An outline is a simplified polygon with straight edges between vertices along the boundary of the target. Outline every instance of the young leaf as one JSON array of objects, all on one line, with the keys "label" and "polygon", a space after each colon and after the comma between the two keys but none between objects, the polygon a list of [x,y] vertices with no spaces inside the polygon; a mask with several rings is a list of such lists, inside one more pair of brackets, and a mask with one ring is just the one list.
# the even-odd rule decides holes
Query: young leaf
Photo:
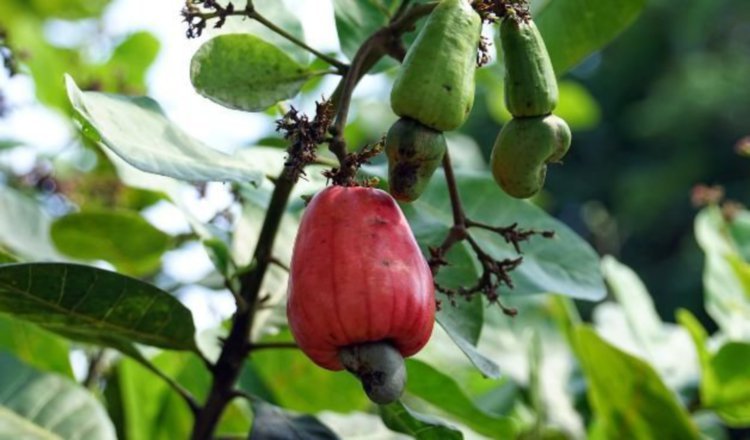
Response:
[{"label": "young leaf", "polygon": [[588,390],[589,400],[595,412],[595,429],[592,438],[625,438],[640,439],[653,438],[698,439],[699,435],[696,427],[690,419],[686,410],[680,406],[676,396],[667,388],[650,365],[613,347],[599,337],[593,329],[583,326],[576,328],[574,349],[588,381]]},{"label": "young leaf", "polygon": [[560,76],[587,56],[607,44],[632,23],[646,4],[645,0],[611,0],[591,2],[584,0],[556,0],[547,3],[545,8],[537,13],[536,20],[548,51],[556,74]]},{"label": "young leaf", "polygon": [[177,350],[196,350],[194,339],[195,329],[190,311],[169,294],[150,284],[112,272],[81,265],[57,263],[33,263],[29,264],[12,264],[0,266],[0,312],[5,312],[72,339],[109,346],[127,351],[132,342]]},{"label": "young leaf", "polygon": [[58,250],[71,257],[81,260],[107,260],[121,271],[134,275],[143,275],[153,271],[160,265],[160,257],[169,247],[170,239],[168,235],[156,228],[135,212],[123,210],[119,211],[90,211],[70,214],[56,220],[51,226],[51,236]]},{"label": "young leaf", "polygon": [[401,433],[409,435],[419,440],[459,440],[463,439],[463,434],[457,429],[446,424],[442,421],[436,418],[418,413],[412,410],[399,401],[385,406],[380,406],[381,417],[386,426],[392,430]]},{"label": "young leaf", "polygon": [[54,374],[44,374],[20,362],[6,353],[0,353],[0,396],[0,438],[15,439],[78,439],[116,440],[115,431],[101,404],[86,390],[70,380]]},{"label": "young leaf", "polygon": [[459,387],[454,380],[426,363],[410,358],[406,363],[407,369],[407,392],[421,398],[451,415],[478,433],[496,438],[514,438],[516,426],[511,418],[488,414],[479,408]]},{"label": "young leaf", "polygon": [[294,97],[299,91],[304,83],[314,75],[276,47],[255,36],[247,34],[228,34],[218,36],[204,43],[193,56],[190,70],[191,80],[197,92],[205,97],[228,108],[249,111],[261,111],[281,101]]},{"label": "young leaf", "polygon": [[83,133],[92,140],[109,149],[126,162],[142,171],[171,177],[185,181],[229,181],[259,183],[263,177],[251,162],[215,150],[194,139],[168,120],[157,102],[147,97],[129,97],[93,92],[82,92],[70,76],[65,76],[68,95]]},{"label": "young leaf", "polygon": [[295,415],[275,406],[259,400],[255,400],[251,402],[254,415],[252,429],[249,436],[249,440],[290,440],[294,439],[325,440],[335,440],[339,438],[331,430],[311,415]]}]

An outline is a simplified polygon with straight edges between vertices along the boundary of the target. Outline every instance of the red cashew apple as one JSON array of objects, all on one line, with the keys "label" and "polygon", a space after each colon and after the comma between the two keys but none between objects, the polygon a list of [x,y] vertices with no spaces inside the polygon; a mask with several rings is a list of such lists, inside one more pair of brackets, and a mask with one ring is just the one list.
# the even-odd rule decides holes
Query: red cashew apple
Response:
[{"label": "red cashew apple", "polygon": [[432,275],[404,216],[395,201],[388,193],[375,188],[332,186],[322,191],[311,200],[302,218],[291,261],[287,313],[291,330],[301,350],[318,365],[329,370],[340,370],[345,368],[359,377],[369,397],[377,403],[386,403],[396,400],[401,394],[405,381],[403,358],[415,354],[427,343],[433,328],[435,309],[434,287]]}]

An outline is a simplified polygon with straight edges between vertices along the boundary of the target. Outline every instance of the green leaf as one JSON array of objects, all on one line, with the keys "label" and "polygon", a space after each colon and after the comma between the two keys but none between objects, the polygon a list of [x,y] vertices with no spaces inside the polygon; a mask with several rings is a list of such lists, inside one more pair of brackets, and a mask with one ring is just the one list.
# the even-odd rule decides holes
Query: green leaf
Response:
[{"label": "green leaf", "polygon": [[675,439],[698,439],[699,435],[695,426],[684,409],[680,405],[675,395],[667,388],[653,369],[645,362],[613,347],[599,337],[593,329],[583,326],[576,328],[574,348],[588,382],[588,390],[589,400],[595,412],[595,428],[590,438]]},{"label": "green leaf", "polygon": [[[254,369],[269,389],[264,391],[275,396],[278,404],[285,408],[306,413],[314,413],[324,410],[343,412],[365,409],[371,405],[357,379],[345,371],[334,372],[320,368],[311,361],[299,350],[262,350],[253,353]],[[276,337],[265,341],[291,341],[291,335],[287,330]],[[250,388],[250,392],[256,391]]]},{"label": "green leaf", "polygon": [[[476,297],[471,301],[467,301],[461,298],[456,299],[454,305],[444,294],[437,294],[441,302],[441,309],[437,312],[436,319],[452,340],[474,365],[486,376],[492,378],[498,378],[500,374],[499,366],[476,350],[476,345],[479,340],[484,320],[484,306],[481,298]],[[437,277],[437,281],[442,285],[453,288],[473,284],[478,275],[469,250],[463,242],[453,247],[444,258],[451,264],[443,267]],[[441,237],[435,236],[434,241],[441,240]]]},{"label": "green leaf", "polygon": [[442,373],[426,363],[410,358],[406,361],[407,373],[407,393],[417,396],[456,418],[459,421],[478,433],[495,438],[514,438],[516,426],[511,418],[492,415],[485,412],[476,405],[464,392],[452,378]]},{"label": "green leaf", "polygon": [[187,134],[167,119],[157,102],[147,97],[129,97],[93,92],[81,92],[71,77],[66,75],[67,91],[83,133],[92,140],[109,149],[126,162],[142,171],[186,181],[229,181],[259,183],[263,176],[252,163],[235,156],[231,156],[210,148]]},{"label": "green leaf", "polygon": [[61,255],[56,251],[49,237],[49,230],[51,222],[51,218],[36,201],[10,188],[0,185],[0,243],[20,257],[31,260],[56,260],[61,259]]},{"label": "green leaf", "polygon": [[51,226],[51,236],[59,251],[73,258],[84,260],[105,260],[111,263],[121,271],[134,275],[145,275],[159,268],[161,255],[168,249],[171,241],[170,236],[154,227],[136,212],[121,210],[109,211],[88,211],[70,214],[56,220]]},{"label": "green leaf", "polygon": [[727,425],[741,427],[750,425],[750,373],[746,367],[750,362],[750,344],[735,342],[730,342],[723,345],[716,354],[710,354],[708,347],[708,335],[697,319],[689,311],[682,309],[677,312],[677,320],[690,333],[696,348],[701,366],[701,374],[700,391],[702,407],[714,410]]},{"label": "green leaf", "polygon": [[254,415],[252,429],[249,436],[249,440],[287,440],[298,439],[323,440],[330,439],[334,440],[339,438],[331,430],[314,417],[309,415],[295,415],[275,406],[259,400],[255,400],[251,403]]},{"label": "green leaf", "polygon": [[385,406],[380,406],[380,412],[384,423],[392,430],[401,433],[409,435],[419,440],[459,440],[463,439],[463,434],[457,429],[446,424],[442,421],[434,417],[421,414],[414,411],[406,406],[402,403],[398,401]]},{"label": "green leaf", "polygon": [[3,373],[0,377],[0,438],[9,439],[81,439],[116,440],[115,430],[105,411],[96,399],[83,388],[66,378],[53,374],[45,374],[25,365],[6,353],[0,353],[0,369]]},{"label": "green leaf", "polygon": [[[523,263],[510,274],[515,286],[513,290],[503,290],[502,295],[522,295],[546,292],[559,294],[593,301],[602,299],[606,293],[599,267],[599,259],[594,250],[581,238],[562,223],[551,217],[538,207],[527,202],[509,197],[499,189],[493,179],[486,173],[461,172],[457,176],[459,193],[472,196],[464,198],[464,210],[469,218],[496,226],[506,226],[517,222],[519,227],[540,230],[552,230],[556,233],[553,239],[534,237],[522,244]],[[439,246],[452,224],[450,201],[445,192],[445,182],[442,173],[436,173],[424,194],[417,201],[402,207],[421,246]],[[487,252],[497,258],[517,258],[519,254],[498,235],[487,231],[472,228],[471,233]]]},{"label": "green leaf", "polygon": [[55,372],[73,379],[73,374],[69,359],[70,345],[68,341],[44,330],[37,326],[14,318],[8,315],[0,314],[0,351],[9,351],[20,360],[33,367],[48,372]]},{"label": "green leaf", "polygon": [[652,299],[643,283],[631,269],[620,263],[614,257],[606,256],[602,258],[602,271],[609,286],[614,296],[622,307],[631,330],[638,340],[639,344],[645,347],[649,354],[656,354],[651,352],[655,347],[654,342],[663,338],[663,324],[657,313]]},{"label": "green leaf", "polygon": [[711,364],[717,384],[718,395],[710,401],[706,402],[706,406],[715,409],[718,415],[730,426],[741,427],[747,427],[750,423],[750,371],[747,367],[750,363],[750,344],[738,342],[729,342],[721,347],[711,360]]},{"label": "green leaf", "polygon": [[172,296],[150,284],[112,272],[82,265],[55,263],[37,263],[33,264],[13,264],[0,266],[0,310],[72,339],[99,344],[125,350],[132,349],[132,342],[177,350],[196,350],[194,339],[195,330],[190,311]]},{"label": "green leaf", "polygon": [[500,377],[500,370],[498,365],[479,352],[476,347],[479,335],[474,336],[470,333],[476,325],[483,322],[484,307],[480,298],[476,298],[470,302],[461,301],[456,307],[446,304],[442,306],[442,310],[437,313],[436,320],[456,345],[467,357],[477,369],[481,371],[484,376],[495,379]]},{"label": "green leaf", "polygon": [[543,37],[557,75],[561,76],[564,72],[577,64],[594,51],[601,49],[634,21],[646,4],[645,0],[555,0],[548,3],[535,17],[536,22]]},{"label": "green leaf", "polygon": [[122,84],[126,84],[130,88],[144,89],[147,70],[155,60],[159,52],[160,42],[155,36],[148,32],[140,31],[130,35],[115,48],[109,60],[102,67],[100,76],[101,80],[107,82],[112,81],[111,85],[104,84],[105,90],[122,88]]},{"label": "green leaf", "polygon": [[261,111],[281,101],[294,97],[306,81],[315,75],[298,64],[281,50],[257,37],[247,34],[228,34],[218,36],[204,43],[193,56],[190,69],[191,80],[197,92],[205,97],[228,108],[249,111]]}]

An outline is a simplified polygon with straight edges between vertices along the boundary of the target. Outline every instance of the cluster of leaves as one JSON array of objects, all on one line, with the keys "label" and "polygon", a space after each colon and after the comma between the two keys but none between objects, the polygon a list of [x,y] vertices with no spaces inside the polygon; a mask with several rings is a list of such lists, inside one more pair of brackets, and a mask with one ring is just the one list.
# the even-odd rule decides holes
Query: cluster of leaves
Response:
[{"label": "cluster of leaves", "polygon": [[[80,151],[96,151],[97,166],[91,175],[56,176],[63,185],[76,185],[63,194],[69,211],[48,215],[44,196],[20,185],[0,185],[0,371],[0,419],[3,432],[18,437],[46,432],[65,438],[183,438],[191,436],[194,422],[209,405],[217,379],[218,328],[207,336],[197,333],[191,312],[170,292],[196,282],[168,280],[162,264],[166,251],[179,249],[187,242],[203,244],[216,272],[197,284],[242,295],[238,285],[266,262],[253,260],[253,247],[269,244],[257,236],[273,215],[278,221],[269,251],[273,260],[263,280],[249,348],[251,362],[241,362],[235,395],[247,397],[227,403],[215,435],[287,436],[292,432],[310,438],[354,437],[363,433],[404,434],[420,438],[462,438],[465,430],[492,438],[552,435],[601,438],[688,438],[749,424],[747,374],[741,367],[749,352],[748,213],[741,209],[729,220],[713,205],[700,212],[695,230],[706,255],[706,306],[722,330],[710,338],[690,315],[682,311],[677,318],[687,332],[661,322],[634,275],[610,258],[603,262],[604,273],[618,304],[604,302],[597,310],[623,319],[596,319],[596,328],[581,324],[570,301],[559,296],[531,296],[538,293],[556,293],[569,298],[600,300],[605,291],[596,254],[578,235],[535,205],[507,197],[495,185],[482,161],[465,160],[468,149],[453,143],[456,189],[464,198],[463,209],[488,261],[516,261],[519,243],[536,231],[556,231],[553,238],[524,242],[523,263],[513,273],[514,290],[506,301],[524,311],[512,321],[486,308],[481,296],[457,299],[438,313],[440,328],[425,351],[406,363],[410,379],[403,401],[374,410],[351,377],[318,369],[298,351],[274,349],[291,345],[282,312],[289,255],[301,208],[300,197],[321,189],[325,182],[314,162],[333,159],[330,152],[314,148],[326,139],[333,109],[329,100],[319,103],[312,121],[292,109],[278,124],[292,148],[291,155],[273,147],[250,147],[228,156],[189,136],[169,119],[153,99],[80,90],[77,83],[120,92],[142,88],[143,70],[152,61],[147,49],[112,83],[104,73],[118,72],[129,51],[116,49],[104,65],[86,65],[19,26],[8,28],[16,43],[31,53],[49,55],[53,69],[31,57],[27,65],[42,102],[70,111],[58,97],[72,104],[73,115],[82,132]],[[197,92],[226,107],[258,112],[297,95],[321,74],[317,62],[309,63],[266,35],[232,34],[209,39],[194,56],[190,75]],[[535,13],[559,74],[601,46],[631,22],[643,4],[637,1],[596,3],[582,16],[578,0],[556,0]],[[367,38],[400,12],[401,2],[335,0],[336,22],[343,54],[352,58]],[[445,233],[455,225],[444,176],[438,174],[418,202],[402,207],[425,254],[443,244]],[[229,181],[239,195],[239,220],[227,232],[195,218],[180,196],[195,182]],[[446,290],[460,290],[485,274],[486,266],[469,241],[446,248],[437,281]],[[80,2],[52,12],[38,9],[49,3],[13,1],[0,3],[0,17],[14,16],[14,23],[32,23],[38,33],[45,19],[82,11],[76,18],[97,16],[106,2]],[[171,202],[189,221],[193,230],[183,236],[170,235],[148,224],[140,211],[158,200]],[[675,370],[675,359],[689,367],[683,357],[662,359],[660,351],[688,333],[696,348],[701,390],[690,392],[698,371]],[[81,381],[94,389],[92,394],[75,382],[69,359],[70,350],[91,352],[88,376]],[[344,132],[351,145],[376,144],[386,123],[368,133]],[[107,201],[90,187],[114,180],[124,196]],[[281,177],[285,169],[308,173],[293,190]],[[374,163],[363,170],[387,184],[384,166]],[[45,76],[70,71],[64,91]],[[265,16],[282,7],[280,2],[255,2]],[[72,407],[74,402],[87,409],[69,417],[53,408]],[[281,187],[293,201],[276,209]],[[489,225],[519,223],[530,229],[497,229]],[[124,41],[149,48],[150,35]],[[226,14],[209,18],[229,22],[234,10],[221,4]],[[388,70],[393,60],[375,63],[373,72]],[[103,262],[116,271],[95,268],[92,262]],[[160,349],[157,355],[143,352],[142,345]],[[214,1],[188,4],[214,9]],[[674,392],[692,402],[686,409]],[[572,20],[585,21],[571,31]],[[580,385],[571,396],[566,387]]]}]

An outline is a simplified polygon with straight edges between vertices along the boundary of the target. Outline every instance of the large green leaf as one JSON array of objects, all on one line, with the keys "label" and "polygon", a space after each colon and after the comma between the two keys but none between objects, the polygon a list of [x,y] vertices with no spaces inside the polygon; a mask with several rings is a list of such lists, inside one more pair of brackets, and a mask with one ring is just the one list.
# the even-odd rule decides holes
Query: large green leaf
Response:
[{"label": "large green leaf", "polygon": [[178,350],[195,350],[194,334],[195,330],[190,311],[170,295],[150,284],[112,272],[81,265],[57,263],[38,263],[34,264],[12,264],[0,266],[0,310],[72,339],[101,344],[127,351],[133,342]]},{"label": "large green leaf", "polygon": [[[469,218],[496,226],[506,226],[517,222],[519,227],[555,231],[555,238],[549,239],[534,237],[528,242],[522,243],[523,263],[510,275],[515,286],[513,290],[504,289],[500,295],[521,295],[546,292],[556,293],[581,299],[596,300],[603,298],[606,292],[600,271],[598,256],[588,244],[566,226],[530,203],[509,197],[499,189],[494,181],[488,174],[462,172],[457,175],[459,192],[463,195],[464,209]],[[420,244],[424,246],[438,246],[452,224],[450,201],[446,194],[444,178],[441,173],[436,173],[426,191],[420,198],[403,209]],[[473,228],[471,233],[487,252],[498,258],[517,258],[518,254],[499,235]]]},{"label": "large green leaf", "polygon": [[70,76],[66,76],[67,91],[83,133],[94,141],[109,149],[132,166],[146,172],[167,176],[186,181],[231,181],[259,183],[263,176],[252,163],[213,149],[193,138],[168,120],[158,104],[148,97],[129,97],[93,92],[82,92]]},{"label": "large green leaf", "polygon": [[0,353],[0,431],[0,438],[7,439],[52,440],[83,439],[116,440],[115,430],[105,411],[97,400],[84,389],[70,380],[54,374],[44,374],[20,362],[6,353]]},{"label": "large green leaf", "polygon": [[248,111],[261,111],[281,101],[294,97],[306,81],[315,75],[298,64],[280,49],[255,36],[247,34],[227,34],[215,37],[202,45],[192,58],[190,72],[192,84],[200,94],[213,101],[229,108]]},{"label": "large green leaf", "polygon": [[69,359],[70,344],[67,340],[46,331],[35,325],[15,319],[8,315],[0,314],[0,350],[8,351],[14,354],[18,359],[35,368],[48,372],[55,372],[72,378],[73,374]]},{"label": "large green leaf", "polygon": [[701,365],[701,376],[700,387],[701,403],[703,407],[714,410],[726,423],[732,426],[744,427],[750,424],[750,371],[746,368],[750,361],[750,344],[735,342],[729,342],[721,346],[715,354],[711,353],[707,345],[708,341],[707,333],[698,320],[688,310],[678,310],[677,315],[678,322],[687,329],[691,336],[695,345]]},{"label": "large green leaf", "polygon": [[680,406],[676,396],[667,388],[650,365],[611,346],[598,336],[591,328],[581,326],[576,329],[574,349],[587,379],[589,400],[595,412],[595,428],[591,434],[591,438],[598,439],[622,438],[637,439],[698,439],[699,435],[696,427],[690,419],[686,410]]},{"label": "large green leaf", "polygon": [[153,271],[159,267],[161,255],[168,249],[171,240],[169,236],[153,226],[137,213],[123,210],[111,210],[107,211],[88,211],[70,214],[56,220],[51,226],[51,236],[58,250],[71,257],[82,260],[106,260],[122,271],[134,275],[142,275]]},{"label": "large green leaf", "polygon": [[463,439],[463,434],[457,429],[446,424],[438,418],[417,413],[400,402],[395,402],[386,406],[380,406],[380,411],[383,421],[388,427],[394,431],[407,434],[419,440],[459,440]]},{"label": "large green leaf", "polygon": [[254,415],[252,428],[248,440],[335,440],[339,438],[327,427],[314,417],[309,415],[298,415],[290,413],[278,407],[259,400],[253,400],[252,407]]},{"label": "large green leaf", "polygon": [[550,2],[536,15],[536,21],[543,37],[555,70],[558,76],[581,61],[588,55],[606,45],[633,22],[646,4],[646,0],[555,0]]},{"label": "large green leaf", "polygon": [[57,260],[63,257],[56,251],[49,237],[49,230],[51,222],[51,218],[41,207],[37,202],[10,188],[0,185],[0,244],[6,247],[20,257],[31,260]]},{"label": "large green leaf", "polygon": [[495,438],[503,439],[508,438],[513,438],[516,429],[514,421],[510,418],[492,415],[485,412],[481,409],[471,400],[451,377],[442,373],[435,368],[423,362],[410,358],[406,363],[407,371],[407,392],[419,397],[449,414],[478,433]]}]

